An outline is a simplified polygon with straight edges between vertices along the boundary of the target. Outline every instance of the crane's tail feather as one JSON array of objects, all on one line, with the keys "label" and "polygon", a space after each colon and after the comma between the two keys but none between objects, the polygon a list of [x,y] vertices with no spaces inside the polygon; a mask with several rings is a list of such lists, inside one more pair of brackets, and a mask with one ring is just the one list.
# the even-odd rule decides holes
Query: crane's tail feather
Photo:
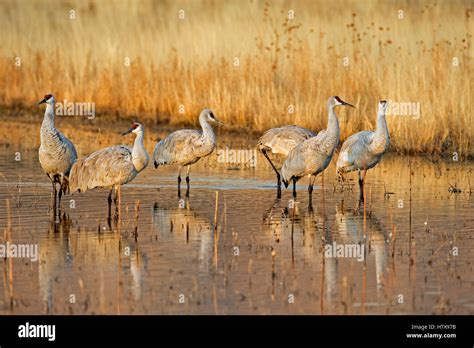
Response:
[{"label": "crane's tail feather", "polygon": [[83,165],[84,163],[84,159],[78,159],[74,164],[71,169],[70,172],[68,179],[68,191],[71,193],[78,191],[82,188],[82,186],[80,182],[83,175],[82,171],[84,167]]}]

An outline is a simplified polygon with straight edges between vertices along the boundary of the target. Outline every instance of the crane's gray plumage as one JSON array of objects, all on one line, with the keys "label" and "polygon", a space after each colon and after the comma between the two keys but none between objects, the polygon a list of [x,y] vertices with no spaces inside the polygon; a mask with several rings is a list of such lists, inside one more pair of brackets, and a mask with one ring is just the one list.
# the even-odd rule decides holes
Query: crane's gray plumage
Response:
[{"label": "crane's gray plumage", "polygon": [[314,179],[314,177],[326,169],[329,164],[336,149],[339,143],[340,132],[337,117],[334,111],[334,107],[340,105],[352,106],[336,96],[329,98],[327,103],[328,113],[328,124],[327,129],[321,131],[314,137],[310,138],[299,144],[291,150],[281,169],[281,174],[286,188],[291,180],[293,180],[294,186],[293,194],[295,195],[295,185],[297,180],[304,176],[310,176],[310,184],[308,190],[311,195]]},{"label": "crane's gray plumage", "polygon": [[54,104],[55,102],[53,94],[47,94],[39,104],[46,103],[46,107],[40,133],[41,144],[39,150],[39,161],[43,170],[52,181],[54,194],[54,200],[56,200],[56,183],[60,183],[59,198],[59,205],[61,199],[62,193],[65,192],[68,186],[68,181],[67,179],[73,164],[77,158],[77,152],[72,142],[63,135],[55,126],[54,121],[55,117],[54,110]]},{"label": "crane's gray plumage", "polygon": [[269,129],[262,135],[257,144],[257,148],[261,151],[268,151],[272,153],[287,156],[294,147],[300,143],[312,137],[316,136],[316,133],[302,127],[295,125],[289,125],[281,127]]},{"label": "crane's gray plumage", "polygon": [[281,197],[281,177],[278,169],[280,169],[270,158],[267,153],[268,152],[286,157],[292,149],[300,143],[312,137],[316,136],[316,133],[302,127],[294,125],[289,125],[281,127],[269,129],[262,135],[257,144],[257,148],[266,158],[275,172],[277,177],[277,196]]},{"label": "crane's gray plumage", "polygon": [[352,135],[345,141],[341,149],[337,162],[337,173],[340,175],[356,170],[359,172],[360,200],[363,201],[363,182],[365,178],[365,172],[369,169],[375,167],[389,147],[390,139],[387,124],[385,118],[385,114],[387,106],[387,102],[383,100],[378,103],[377,129],[374,131],[362,131]]},{"label": "crane's gray plumage", "polygon": [[133,148],[122,145],[114,146],[99,150],[86,157],[80,159],[76,161],[71,170],[70,177],[70,188],[71,192],[80,191],[85,191],[89,189],[104,187],[117,190],[119,186],[127,183],[134,179],[148,164],[149,158],[143,143],[144,133],[144,127],[139,123],[134,123],[129,131],[123,134],[134,132],[136,136]]},{"label": "crane's gray plumage", "polygon": [[161,165],[179,165],[178,188],[178,194],[180,191],[181,171],[183,167],[187,166],[187,174],[186,179],[189,189],[189,166],[197,162],[198,160],[211,154],[215,148],[216,144],[216,138],[213,130],[211,126],[208,122],[222,123],[215,117],[211,109],[205,109],[200,113],[199,120],[202,130],[193,130],[187,129],[175,131],[157,143],[154,150],[153,156],[155,168]]},{"label": "crane's gray plumage", "polygon": [[186,166],[196,163],[200,158],[205,157],[212,153],[215,147],[215,137],[213,133],[209,136],[203,136],[202,131],[185,129],[174,132],[157,143],[154,152],[155,166],[164,165],[172,165],[177,164],[181,166]]}]

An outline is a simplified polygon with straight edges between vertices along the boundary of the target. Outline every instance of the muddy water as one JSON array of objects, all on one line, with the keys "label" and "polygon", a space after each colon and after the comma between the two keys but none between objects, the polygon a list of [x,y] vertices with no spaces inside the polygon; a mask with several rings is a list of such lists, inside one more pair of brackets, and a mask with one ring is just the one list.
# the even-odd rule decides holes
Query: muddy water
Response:
[{"label": "muddy water", "polygon": [[[35,152],[22,153],[22,161],[14,162],[14,152],[4,148],[0,156],[0,223],[2,244],[7,237],[15,244],[38,244],[38,262],[23,258],[0,259],[0,314],[117,314],[215,314],[322,314],[474,313],[474,202],[470,193],[473,164],[447,163],[434,164],[421,159],[390,156],[368,174],[366,210],[357,208],[358,188],[353,179],[343,189],[334,183],[334,166],[330,165],[323,178],[316,181],[312,209],[308,207],[306,180],[299,183],[297,201],[292,201],[291,190],[283,190],[283,198],[277,199],[273,175],[264,159],[258,156],[257,168],[237,169],[233,165],[201,163],[192,169],[190,198],[179,200],[177,196],[175,170],[166,168],[157,170],[150,166],[132,183],[123,187],[120,220],[109,225],[107,219],[107,191],[96,190],[64,197],[62,218],[51,217],[51,186],[39,166]],[[364,246],[362,258],[328,254],[329,246]],[[449,193],[450,186],[460,189],[460,193]],[[218,192],[218,209],[215,215],[216,192]]]}]

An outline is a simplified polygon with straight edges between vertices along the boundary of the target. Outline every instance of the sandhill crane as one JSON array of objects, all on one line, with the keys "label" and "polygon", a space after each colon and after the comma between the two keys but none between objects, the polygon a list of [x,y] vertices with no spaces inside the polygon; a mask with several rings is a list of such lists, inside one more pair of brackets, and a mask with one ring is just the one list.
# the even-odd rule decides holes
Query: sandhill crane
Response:
[{"label": "sandhill crane", "polygon": [[41,143],[39,150],[39,161],[43,170],[51,181],[53,187],[54,201],[54,211],[56,208],[56,198],[57,192],[56,185],[58,182],[60,186],[58,196],[58,206],[59,208],[62,194],[66,192],[68,185],[68,176],[72,166],[77,158],[77,153],[73,143],[62,134],[59,130],[55,128],[54,119],[55,119],[54,106],[55,101],[53,94],[46,94],[42,100],[37,105],[46,103],[46,107],[40,133]]},{"label": "sandhill crane", "polygon": [[293,148],[300,143],[312,137],[316,136],[316,133],[302,127],[294,125],[288,125],[282,127],[269,129],[262,135],[257,144],[257,148],[266,158],[275,172],[277,177],[277,196],[281,198],[281,177],[279,170],[269,157],[267,153],[268,152],[286,157]]},{"label": "sandhill crane", "polygon": [[359,175],[359,182],[360,192],[359,201],[364,202],[364,182],[367,170],[375,167],[389,147],[390,140],[385,115],[387,104],[386,100],[381,100],[378,105],[377,127],[375,131],[362,131],[352,135],[345,141],[341,149],[337,162],[337,173],[342,176],[345,173],[357,170]]},{"label": "sandhill crane", "polygon": [[208,121],[223,124],[215,116],[211,110],[206,108],[200,113],[199,120],[202,130],[195,130],[185,129],[176,131],[170,134],[156,144],[153,155],[155,168],[161,165],[171,165],[175,164],[179,165],[178,184],[178,195],[180,195],[181,172],[183,167],[187,167],[186,179],[187,187],[187,195],[189,195],[189,177],[190,165],[194,164],[201,158],[210,155],[216,146],[216,138],[213,130]]},{"label": "sandhill crane", "polygon": [[334,109],[338,105],[354,107],[354,106],[341,100],[337,95],[329,98],[327,102],[328,114],[328,122],[327,129],[320,131],[317,136],[310,138],[299,144],[290,151],[287,158],[283,164],[281,172],[282,178],[286,188],[291,180],[293,181],[293,196],[296,197],[296,183],[302,176],[309,176],[309,183],[308,190],[310,197],[310,205],[314,181],[316,176],[327,168],[331,160],[335,150],[339,143],[340,134],[338,121]]},{"label": "sandhill crane", "polygon": [[71,192],[79,191],[80,192],[95,188],[110,188],[110,192],[108,197],[109,209],[109,218],[113,192],[115,189],[115,201],[116,203],[118,188],[121,186],[133,180],[139,172],[146,168],[149,158],[143,143],[144,135],[144,126],[139,123],[133,123],[131,128],[121,135],[125,135],[134,132],[136,135],[133,148],[130,148],[124,145],[118,145],[99,150],[86,157],[77,160],[71,169],[70,178],[70,188]]}]

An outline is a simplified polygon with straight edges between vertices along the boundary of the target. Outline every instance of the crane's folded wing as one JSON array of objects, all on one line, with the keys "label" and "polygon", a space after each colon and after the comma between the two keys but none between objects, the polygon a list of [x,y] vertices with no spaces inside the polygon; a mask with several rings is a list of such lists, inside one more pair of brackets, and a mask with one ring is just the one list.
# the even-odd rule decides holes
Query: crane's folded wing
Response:
[{"label": "crane's folded wing", "polygon": [[88,157],[79,159],[74,165],[71,170],[70,179],[70,184],[71,192],[78,190],[84,191],[88,189],[99,187],[109,187],[120,184],[124,184],[131,180],[136,174],[132,159],[132,153],[131,149],[125,146],[113,146],[95,152]]}]

